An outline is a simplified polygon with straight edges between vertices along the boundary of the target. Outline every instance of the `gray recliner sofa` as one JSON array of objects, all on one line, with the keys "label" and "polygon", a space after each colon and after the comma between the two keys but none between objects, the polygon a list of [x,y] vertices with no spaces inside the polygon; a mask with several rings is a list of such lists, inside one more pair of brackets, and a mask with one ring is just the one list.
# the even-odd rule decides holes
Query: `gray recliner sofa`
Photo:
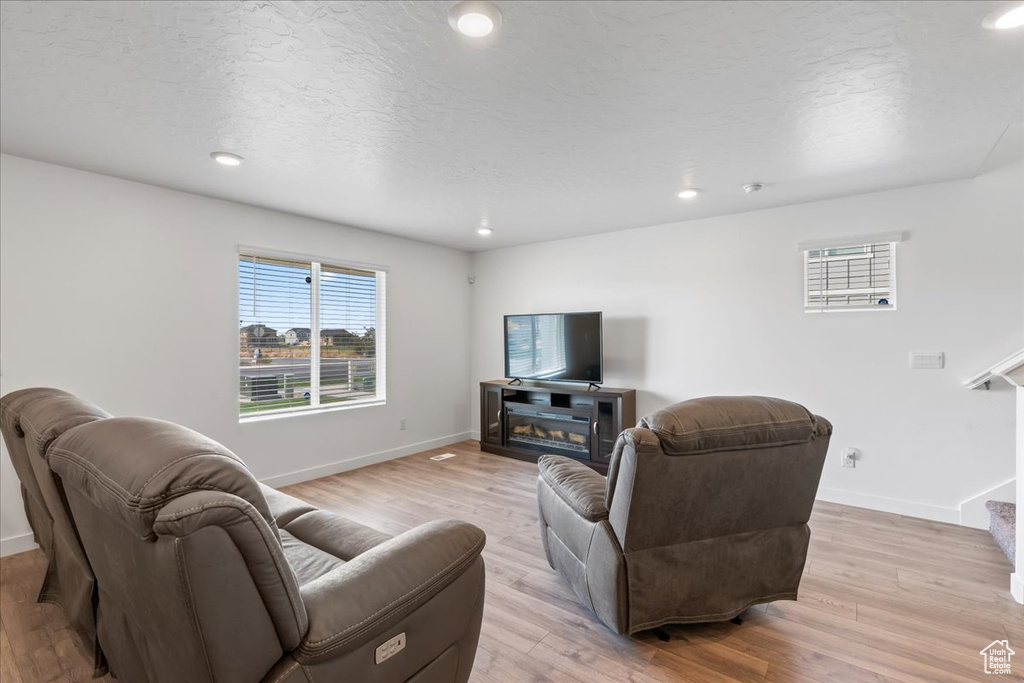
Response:
[{"label": "gray recliner sofa", "polygon": [[[25,498],[33,528],[48,556],[55,556],[63,607],[78,632],[119,679],[131,683],[177,681],[306,683],[310,680],[354,680],[372,682],[463,683],[469,678],[480,630],[484,595],[483,532],[470,524],[449,520],[431,522],[393,538],[259,484],[240,460],[221,445],[177,424],[144,418],[113,418],[61,391],[33,389],[0,398],[5,441],[13,459],[30,465],[16,467],[26,492],[34,482],[59,493],[55,500]],[[78,555],[84,564],[65,582],[63,556]],[[74,538],[58,544],[55,518],[64,519]],[[88,591],[63,592],[70,585],[88,586]]]},{"label": "gray recliner sofa", "polygon": [[73,629],[77,633],[88,656],[93,660],[94,674],[99,677],[107,671],[101,648],[97,642],[95,604],[95,579],[60,491],[45,459],[45,453],[55,439],[69,429],[93,421],[108,418],[109,413],[64,391],[47,387],[12,392],[0,399],[0,429],[20,484],[25,511],[36,542],[46,557],[47,567],[37,600],[61,607]]},{"label": "gray recliner sofa", "polygon": [[687,401],[659,410],[619,436],[606,478],[569,457],[545,455],[539,461],[538,498],[541,533],[548,563],[568,581],[579,600],[616,633],[628,634],[669,624],[730,620],[752,605],[783,599],[796,600],[810,536],[808,524],[832,430],[831,423],[793,402],[763,397],[712,397]]}]

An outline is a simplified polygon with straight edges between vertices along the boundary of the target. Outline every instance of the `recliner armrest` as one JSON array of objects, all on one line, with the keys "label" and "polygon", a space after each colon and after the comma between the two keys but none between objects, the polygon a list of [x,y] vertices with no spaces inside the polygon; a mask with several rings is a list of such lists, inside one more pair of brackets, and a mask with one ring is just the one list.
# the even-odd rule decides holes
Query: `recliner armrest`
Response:
[{"label": "recliner armrest", "polygon": [[481,553],[485,543],[485,533],[473,525],[453,520],[439,520],[429,522],[370,549],[345,564],[302,586],[301,591],[309,619],[309,628],[306,636],[293,654],[302,664],[328,660],[354,649],[428,601],[466,571]]},{"label": "recliner armrest", "polygon": [[606,478],[578,461],[562,456],[544,455],[538,461],[541,478],[557,495],[579,515],[590,521],[598,521],[609,518],[605,499]]}]

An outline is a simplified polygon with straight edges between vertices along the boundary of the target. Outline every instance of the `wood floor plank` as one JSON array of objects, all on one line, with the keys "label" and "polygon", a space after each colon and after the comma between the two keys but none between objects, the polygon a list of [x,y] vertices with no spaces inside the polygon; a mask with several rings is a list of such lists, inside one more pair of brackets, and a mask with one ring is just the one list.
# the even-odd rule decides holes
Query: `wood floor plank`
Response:
[{"label": "wood floor plank", "polygon": [[14,659],[14,655],[5,627],[0,629],[0,682],[5,683],[23,683],[23,680],[15,663]]},{"label": "wood floor plank", "polygon": [[[398,534],[429,520],[453,516],[477,524],[489,535],[484,555],[488,575],[483,624],[471,683],[580,682],[650,683],[758,681],[836,683],[985,680],[979,649],[994,639],[1008,638],[1019,651],[1024,645],[1024,608],[1012,601],[1008,589],[1011,567],[987,532],[818,501],[811,518],[812,540],[798,602],[781,602],[749,609],[742,625],[726,623],[665,627],[671,638],[665,643],[648,631],[629,638],[612,633],[579,603],[570,587],[548,566],[539,534],[536,509],[536,465],[481,453],[476,442],[468,441],[284,488],[286,492],[389,534]],[[88,680],[90,666],[57,606],[35,603],[46,565],[40,551],[0,558],[0,679],[4,683],[45,683]],[[445,451],[457,456],[440,462],[428,458]],[[1017,673],[999,680],[1023,680]],[[1013,668],[1024,673],[1024,659]]]}]

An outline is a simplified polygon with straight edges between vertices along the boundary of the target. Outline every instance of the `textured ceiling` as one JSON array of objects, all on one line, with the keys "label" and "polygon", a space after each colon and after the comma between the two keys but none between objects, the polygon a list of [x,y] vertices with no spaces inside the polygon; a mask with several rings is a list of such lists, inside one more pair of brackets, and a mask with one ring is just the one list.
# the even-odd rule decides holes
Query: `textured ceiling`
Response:
[{"label": "textured ceiling", "polygon": [[[981,29],[981,21],[999,2],[497,2],[505,17],[501,31],[482,44],[454,34],[446,24],[447,2],[4,2],[0,10],[0,145],[8,153],[472,250],[669,222],[974,175],[1008,125],[1024,119],[1024,29],[998,33]],[[247,157],[238,169],[219,168],[207,155],[225,149]],[[673,195],[687,183],[705,189],[698,201],[683,203]],[[750,180],[768,184],[761,194],[746,196],[739,187]],[[484,240],[473,231],[484,218],[496,232]]]}]

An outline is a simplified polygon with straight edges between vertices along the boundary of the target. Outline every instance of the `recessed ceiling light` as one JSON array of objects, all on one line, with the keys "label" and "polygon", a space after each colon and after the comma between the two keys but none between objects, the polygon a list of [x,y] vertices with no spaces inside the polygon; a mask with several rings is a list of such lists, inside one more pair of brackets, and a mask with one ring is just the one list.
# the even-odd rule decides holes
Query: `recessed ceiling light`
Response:
[{"label": "recessed ceiling light", "polygon": [[481,236],[489,236],[494,232],[490,227],[482,226],[477,229],[477,234]]},{"label": "recessed ceiling light", "polygon": [[462,35],[473,38],[481,38],[487,36],[500,27],[502,19],[502,15],[496,6],[483,0],[471,0],[455,4],[450,10],[448,16],[450,26]]},{"label": "recessed ceiling light", "polygon": [[243,157],[239,155],[227,152],[214,152],[210,155],[213,160],[222,165],[233,167],[238,166],[243,162]]},{"label": "recessed ceiling light", "polygon": [[689,188],[681,191],[677,193],[677,197],[684,200],[691,200],[695,198],[699,195],[701,191],[696,188]]},{"label": "recessed ceiling light", "polygon": [[1016,28],[1024,25],[1024,4],[1016,4],[1005,6],[990,13],[983,21],[983,27],[995,30],[1003,30]]}]

